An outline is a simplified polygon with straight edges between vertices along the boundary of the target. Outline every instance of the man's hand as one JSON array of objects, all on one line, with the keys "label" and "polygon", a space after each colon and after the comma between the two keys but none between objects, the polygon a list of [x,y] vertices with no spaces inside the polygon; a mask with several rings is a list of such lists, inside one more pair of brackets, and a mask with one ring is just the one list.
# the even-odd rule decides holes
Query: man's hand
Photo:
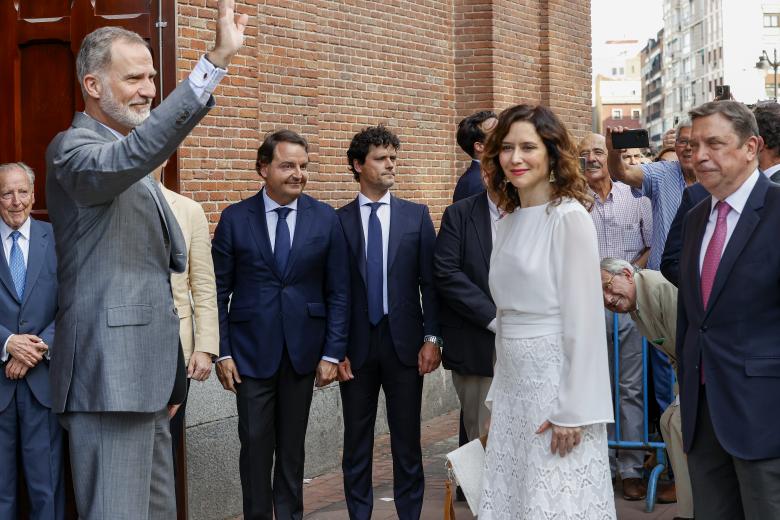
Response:
[{"label": "man's hand", "polygon": [[316,371],[315,384],[316,387],[324,387],[336,380],[338,374],[339,366],[340,365],[326,360],[320,360]]},{"label": "man's hand", "polygon": [[29,367],[24,364],[16,358],[11,358],[8,362],[5,367],[5,374],[7,378],[13,380],[17,380],[21,379],[25,377],[29,369]]},{"label": "man's hand", "polygon": [[418,354],[418,372],[421,376],[431,372],[437,369],[441,361],[441,355],[440,348],[435,343],[429,342],[425,342],[420,350]]},{"label": "man's hand", "polygon": [[214,65],[225,70],[232,58],[243,45],[244,33],[248,20],[248,14],[243,14],[239,15],[235,13],[235,0],[219,0],[218,7],[218,17],[216,27],[216,39],[215,46],[207,55],[207,59]]},{"label": "man's hand", "polygon": [[674,148],[676,143],[676,136],[677,132],[675,128],[672,128],[665,132],[663,137],[662,144],[662,148]]},{"label": "man's hand", "polygon": [[612,140],[612,134],[618,134],[622,133],[628,129],[621,126],[615,127],[607,127],[605,133],[605,144],[608,152],[616,152],[621,150],[613,147]]},{"label": "man's hand", "polygon": [[34,335],[24,334],[13,334],[9,339],[6,348],[9,355],[21,362],[29,368],[36,366],[41,360],[48,347],[41,338]]},{"label": "man's hand", "polygon": [[346,355],[344,361],[339,363],[338,367],[338,371],[337,380],[340,382],[346,382],[354,379],[354,375],[351,369],[351,363]]},{"label": "man's hand", "polygon": [[191,356],[190,360],[189,360],[187,372],[189,377],[197,381],[204,381],[208,379],[211,373],[212,362],[210,354],[203,352],[195,351]]},{"label": "man's hand", "polygon": [[237,392],[235,384],[241,384],[241,379],[234,361],[230,357],[216,363],[216,373],[218,378],[224,389],[236,394]]},{"label": "man's hand", "polygon": [[167,405],[168,412],[168,416],[169,420],[173,418],[178,411],[181,406],[181,402],[180,404],[171,404]]}]

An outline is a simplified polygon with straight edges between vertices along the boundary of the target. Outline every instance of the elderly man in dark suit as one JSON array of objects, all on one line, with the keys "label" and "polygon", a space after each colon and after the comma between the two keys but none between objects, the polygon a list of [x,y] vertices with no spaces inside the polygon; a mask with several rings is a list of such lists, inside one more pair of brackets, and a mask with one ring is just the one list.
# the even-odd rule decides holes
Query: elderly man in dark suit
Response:
[{"label": "elderly man in dark suit", "polygon": [[170,271],[183,272],[186,262],[186,247],[179,227],[161,191],[149,174],[170,155],[215,103],[211,93],[224,75],[229,61],[242,45],[247,15],[235,16],[233,0],[220,0],[215,47],[198,62],[193,72],[154,110],[149,110],[155,94],[153,62],[149,48],[139,35],[113,26],[95,30],[84,39],[77,58],[77,72],[85,103],[85,111],[76,114],[71,127],[54,138],[47,150],[47,201],[56,241],[60,295],[51,365],[53,406],[68,432],[77,508],[81,519],[169,519],[175,517],[169,419],[186,392],[183,358],[179,344],[179,319],[175,312],[170,283]]},{"label": "elderly man in dark suit", "polygon": [[423,501],[424,479],[420,438],[423,376],[439,367],[441,341],[438,320],[438,307],[433,280],[433,255],[435,232],[427,207],[392,196],[390,190],[395,181],[395,166],[400,142],[397,136],[382,126],[366,128],[353,137],[347,155],[351,171],[361,187],[357,198],[338,211],[350,248],[349,266],[351,275],[352,309],[347,357],[338,369],[344,419],[344,451],[342,465],[347,506],[351,520],[371,519],[373,504],[372,477],[372,459],[375,423],[380,387],[385,394],[393,460],[395,508],[400,520],[417,520],[420,516]]},{"label": "elderly man in dark suit", "polygon": [[31,508],[31,520],[58,520],[64,517],[62,432],[55,415],[51,411],[48,360],[48,349],[54,342],[54,320],[57,309],[56,257],[51,225],[31,218],[30,213],[34,203],[34,172],[22,163],[0,164],[0,237],[3,253],[0,257],[0,341],[3,372],[0,376],[0,495],[0,518],[17,519],[17,452],[21,453]]},{"label": "elderly man in dark suit", "polygon": [[731,101],[709,102],[689,112],[693,121],[691,140],[696,177],[711,196],[692,208],[683,222],[678,302],[677,351],[684,447],[687,451],[696,517],[711,519],[748,519],[780,518],[780,435],[780,406],[777,399],[780,389],[780,248],[776,247],[780,218],[780,188],[759,172],[757,159],[761,141],[754,116],[743,104]]}]

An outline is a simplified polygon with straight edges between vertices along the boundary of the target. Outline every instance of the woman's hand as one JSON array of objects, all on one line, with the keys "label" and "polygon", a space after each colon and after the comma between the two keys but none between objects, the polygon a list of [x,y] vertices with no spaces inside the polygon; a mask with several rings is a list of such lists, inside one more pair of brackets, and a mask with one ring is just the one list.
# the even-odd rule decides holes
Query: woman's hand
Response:
[{"label": "woman's hand", "polygon": [[543,423],[536,432],[539,435],[552,428],[551,445],[551,453],[554,454],[557,452],[563,457],[574,449],[581,442],[582,432],[582,427],[567,427],[554,425],[548,420]]}]

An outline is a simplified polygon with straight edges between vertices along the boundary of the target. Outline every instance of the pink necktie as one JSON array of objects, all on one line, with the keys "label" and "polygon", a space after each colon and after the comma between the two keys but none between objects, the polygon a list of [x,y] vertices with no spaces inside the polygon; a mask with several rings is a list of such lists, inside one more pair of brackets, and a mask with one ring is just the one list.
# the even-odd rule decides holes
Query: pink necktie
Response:
[{"label": "pink necktie", "polygon": [[[731,208],[726,202],[720,201],[715,205],[718,212],[715,229],[707,247],[702,266],[701,273],[701,291],[703,306],[706,310],[712,289],[726,239],[727,233],[727,216]],[[703,358],[700,367],[700,375],[701,383],[704,384]]]}]

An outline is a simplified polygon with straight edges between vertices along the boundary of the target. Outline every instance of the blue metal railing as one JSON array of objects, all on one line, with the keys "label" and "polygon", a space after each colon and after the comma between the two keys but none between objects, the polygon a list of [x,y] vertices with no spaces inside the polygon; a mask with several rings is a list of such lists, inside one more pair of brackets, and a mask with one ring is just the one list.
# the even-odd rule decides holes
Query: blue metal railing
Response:
[{"label": "blue metal railing", "polygon": [[652,512],[654,508],[657,489],[658,478],[665,468],[666,464],[665,450],[666,446],[664,442],[650,441],[649,436],[648,401],[648,346],[646,338],[642,338],[642,378],[643,400],[643,432],[641,441],[627,441],[622,439],[620,419],[620,364],[618,314],[613,313],[614,387],[613,395],[615,412],[615,439],[607,441],[610,448],[627,449],[655,449],[657,464],[652,470],[648,479],[646,502],[646,512]]}]

